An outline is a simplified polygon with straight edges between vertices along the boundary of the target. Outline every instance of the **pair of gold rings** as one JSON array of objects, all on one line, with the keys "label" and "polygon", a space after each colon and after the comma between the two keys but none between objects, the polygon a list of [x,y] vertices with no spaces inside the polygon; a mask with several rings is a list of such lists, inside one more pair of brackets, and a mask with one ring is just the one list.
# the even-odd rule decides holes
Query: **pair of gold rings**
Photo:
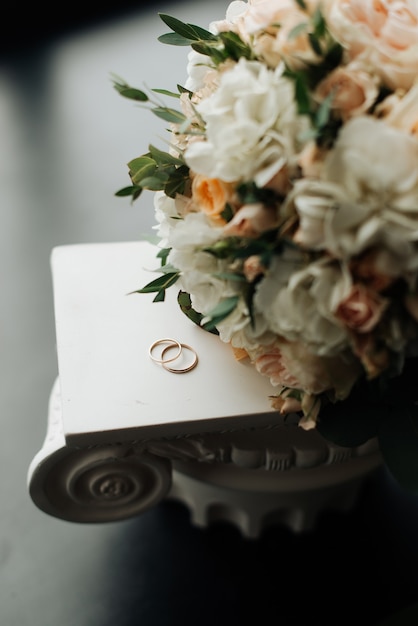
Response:
[{"label": "pair of gold rings", "polygon": [[[167,371],[180,374],[188,372],[195,368],[198,362],[198,357],[196,351],[189,345],[170,338],[156,340],[149,348],[149,356],[153,361],[162,365]],[[180,359],[180,364],[184,367],[174,367],[169,364]]]}]

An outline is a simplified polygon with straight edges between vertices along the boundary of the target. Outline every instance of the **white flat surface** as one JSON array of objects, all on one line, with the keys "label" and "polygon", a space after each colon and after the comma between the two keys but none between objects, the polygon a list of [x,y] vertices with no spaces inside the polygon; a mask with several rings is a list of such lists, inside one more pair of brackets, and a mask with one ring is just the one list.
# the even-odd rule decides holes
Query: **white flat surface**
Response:
[{"label": "white flat surface", "polygon": [[[117,243],[83,244],[56,247],[52,254],[52,261],[59,374],[62,394],[62,411],[65,437],[73,444],[85,444],[145,437],[156,434],[160,436],[226,428],[257,422],[261,417],[270,422],[277,418],[277,413],[271,409],[269,397],[274,390],[267,378],[257,374],[248,363],[236,361],[230,348],[216,336],[199,328],[180,311],[176,300],[178,288],[168,290],[165,302],[153,303],[154,294],[129,294],[160,275],[149,271],[158,267],[159,261],[155,257],[157,248],[147,242],[123,242]],[[150,358],[149,349],[153,341],[168,337],[193,346],[199,357],[198,367],[184,374],[171,373]]]}]

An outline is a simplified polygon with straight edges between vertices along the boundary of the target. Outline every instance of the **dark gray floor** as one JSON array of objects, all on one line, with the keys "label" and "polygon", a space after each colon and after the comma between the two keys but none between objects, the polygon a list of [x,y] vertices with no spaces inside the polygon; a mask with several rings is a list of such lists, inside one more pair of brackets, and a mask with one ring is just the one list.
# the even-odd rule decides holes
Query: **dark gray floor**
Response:
[{"label": "dark gray floor", "polygon": [[269,531],[258,541],[244,541],[234,529],[222,526],[200,531],[190,525],[186,508],[168,502],[134,520],[104,525],[77,525],[50,518],[32,505],[26,483],[27,468],[45,437],[48,397],[57,372],[49,256],[53,247],[60,244],[134,240],[150,230],[154,219],[149,196],[134,205],[113,196],[115,191],[129,182],[125,162],[145,151],[150,140],[161,130],[158,121],[121,98],[111,89],[111,71],[136,84],[167,88],[184,77],[178,76],[185,50],[167,50],[155,40],[166,29],[156,16],[158,10],[201,25],[223,15],[225,4],[217,0],[209,5],[200,3],[161,5],[58,40],[52,45],[10,59],[0,65],[0,260],[1,274],[0,319],[0,399],[1,407],[0,622],[2,626],[160,626],[255,623],[288,625],[381,624],[384,618],[418,602],[418,499],[398,491],[384,470],[367,486],[356,509],[347,515],[326,515],[313,535],[295,536],[280,528]]}]

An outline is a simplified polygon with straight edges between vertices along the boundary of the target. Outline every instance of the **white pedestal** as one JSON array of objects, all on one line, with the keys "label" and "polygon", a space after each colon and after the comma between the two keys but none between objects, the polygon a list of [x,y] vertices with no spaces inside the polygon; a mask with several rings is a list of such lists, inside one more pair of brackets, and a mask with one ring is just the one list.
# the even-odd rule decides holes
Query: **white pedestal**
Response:
[{"label": "white pedestal", "polygon": [[[235,360],[228,346],[187,319],[178,308],[175,287],[164,303],[152,303],[153,296],[132,293],[152,279],[151,271],[157,267],[154,247],[147,243],[131,242],[56,247],[51,257],[59,374],[51,393],[47,433],[44,444],[29,466],[28,489],[35,504],[48,515],[75,522],[103,522],[137,515],[168,497],[188,504],[195,524],[204,526],[216,520],[226,520],[236,524],[245,536],[256,537],[269,523],[283,523],[296,532],[312,528],[320,512],[327,508],[347,509],[351,505],[364,478],[382,463],[375,441],[352,450],[328,445],[315,430],[306,432],[272,411],[268,397],[273,391],[267,378],[257,374],[251,366]],[[154,341],[168,336],[193,347],[199,358],[198,366],[186,374],[173,374],[149,358],[149,347]]]}]

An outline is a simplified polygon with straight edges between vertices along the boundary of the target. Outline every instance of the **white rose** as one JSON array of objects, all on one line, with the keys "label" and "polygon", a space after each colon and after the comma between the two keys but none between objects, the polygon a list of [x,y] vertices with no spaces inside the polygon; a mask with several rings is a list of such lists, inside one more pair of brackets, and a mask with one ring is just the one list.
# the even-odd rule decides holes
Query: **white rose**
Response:
[{"label": "white rose", "polygon": [[298,117],[295,105],[293,83],[282,75],[282,69],[274,71],[270,70],[263,64],[241,58],[232,68],[221,75],[218,89],[210,96],[199,103],[196,108],[206,123],[206,140],[192,143],[185,152],[185,160],[193,171],[214,178],[219,178],[228,182],[240,180],[255,180],[259,186],[263,186],[289,160],[295,156],[297,137],[302,128],[306,128],[307,119]]}]

